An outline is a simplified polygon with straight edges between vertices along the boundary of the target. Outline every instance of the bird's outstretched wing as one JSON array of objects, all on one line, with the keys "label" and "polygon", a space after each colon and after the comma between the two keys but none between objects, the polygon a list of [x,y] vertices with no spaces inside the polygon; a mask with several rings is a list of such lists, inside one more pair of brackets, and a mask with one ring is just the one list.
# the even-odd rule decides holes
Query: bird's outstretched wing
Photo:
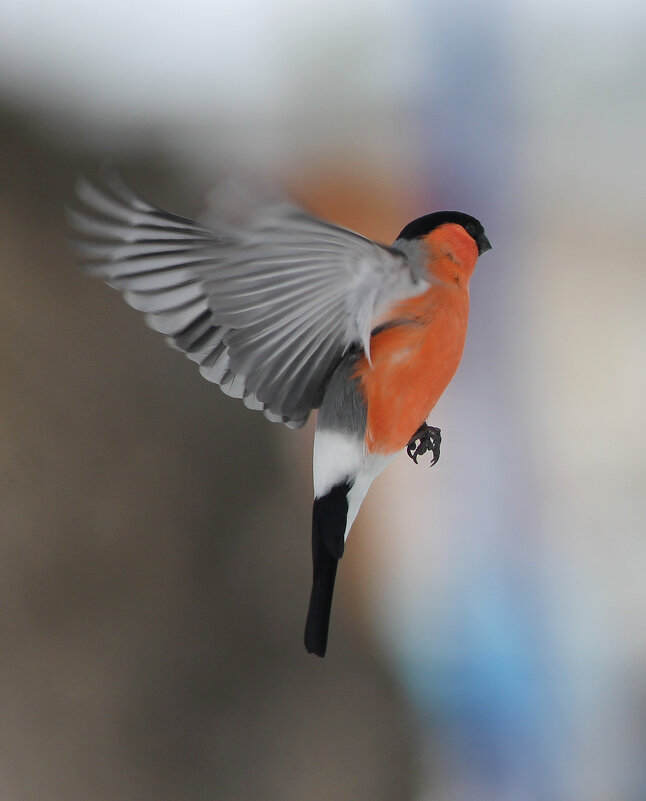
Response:
[{"label": "bird's outstretched wing", "polygon": [[169,342],[199,364],[201,374],[228,394],[243,399],[247,407],[260,410],[270,419],[296,428],[304,424],[311,410],[319,406],[327,379],[345,350],[353,343],[361,343],[369,356],[369,341],[373,320],[397,300],[424,291],[427,285],[415,278],[403,254],[335,225],[316,219],[290,202],[276,198],[247,203],[242,219],[236,208],[227,213],[225,192],[212,207],[207,225],[163,211],[134,195],[116,175],[108,175],[101,190],[81,178],[75,191],[85,210],[68,212],[69,223],[78,232],[72,244],[84,269],[122,292],[127,303],[145,313],[149,325],[169,337]]}]

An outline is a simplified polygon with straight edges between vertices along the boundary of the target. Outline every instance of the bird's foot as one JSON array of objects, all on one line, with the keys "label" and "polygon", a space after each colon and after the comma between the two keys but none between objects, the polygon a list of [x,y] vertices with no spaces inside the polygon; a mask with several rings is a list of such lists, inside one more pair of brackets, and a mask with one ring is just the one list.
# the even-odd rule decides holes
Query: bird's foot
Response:
[{"label": "bird's foot", "polygon": [[414,434],[407,446],[407,452],[410,458],[417,464],[417,458],[429,451],[432,453],[431,467],[438,462],[440,456],[441,434],[440,428],[429,426],[424,422]]}]

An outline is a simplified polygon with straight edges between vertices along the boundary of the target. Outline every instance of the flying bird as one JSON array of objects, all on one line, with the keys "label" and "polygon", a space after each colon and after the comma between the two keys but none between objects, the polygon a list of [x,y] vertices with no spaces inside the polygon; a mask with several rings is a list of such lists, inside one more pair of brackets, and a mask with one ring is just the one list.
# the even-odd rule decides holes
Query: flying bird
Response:
[{"label": "flying bird", "polygon": [[469,214],[444,210],[424,215],[405,226],[391,247],[380,244],[352,231],[316,218],[284,196],[229,181],[214,192],[203,221],[196,221],[164,211],[139,197],[114,173],[108,173],[100,189],[81,178],[75,192],[84,210],[68,210],[68,220],[76,232],[73,244],[81,267],[121,291],[128,304],[144,313],[148,324],[199,365],[200,374],[249,407],[290,428],[302,427],[313,410],[318,409],[313,458],[314,497],[312,531],[313,581],[305,629],[305,645],[308,652],[325,656],[335,576],[348,534],[372,481],[403,448],[414,461],[429,451],[433,465],[440,455],[441,432],[425,422],[459,365],[466,335],[469,306],[469,281],[479,255],[492,248],[480,222]]}]

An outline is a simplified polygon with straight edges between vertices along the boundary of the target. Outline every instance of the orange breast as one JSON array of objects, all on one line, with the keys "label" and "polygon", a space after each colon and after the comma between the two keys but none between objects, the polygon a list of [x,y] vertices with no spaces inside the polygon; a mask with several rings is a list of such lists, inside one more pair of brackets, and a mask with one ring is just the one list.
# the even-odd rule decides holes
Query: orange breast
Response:
[{"label": "orange breast", "polygon": [[390,453],[403,449],[435,405],[457,369],[461,358],[467,329],[469,300],[468,289],[462,283],[435,283],[424,295],[401,302],[392,312],[392,321],[404,321],[374,335],[371,339],[372,368],[364,357],[358,362],[356,374],[367,405],[366,444],[370,452]]}]

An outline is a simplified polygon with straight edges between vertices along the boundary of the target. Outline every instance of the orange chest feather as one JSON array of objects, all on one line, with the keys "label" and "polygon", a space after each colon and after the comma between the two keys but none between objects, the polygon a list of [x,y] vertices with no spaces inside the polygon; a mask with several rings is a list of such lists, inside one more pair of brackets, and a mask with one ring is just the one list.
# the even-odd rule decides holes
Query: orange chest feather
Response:
[{"label": "orange chest feather", "polygon": [[467,329],[469,300],[467,287],[439,283],[432,286],[424,295],[404,301],[393,310],[391,317],[394,325],[386,327],[371,338],[372,368],[364,357],[359,361],[356,372],[367,406],[366,445],[371,452],[390,453],[404,448],[417,429],[428,416],[456,371],[461,358]]}]

